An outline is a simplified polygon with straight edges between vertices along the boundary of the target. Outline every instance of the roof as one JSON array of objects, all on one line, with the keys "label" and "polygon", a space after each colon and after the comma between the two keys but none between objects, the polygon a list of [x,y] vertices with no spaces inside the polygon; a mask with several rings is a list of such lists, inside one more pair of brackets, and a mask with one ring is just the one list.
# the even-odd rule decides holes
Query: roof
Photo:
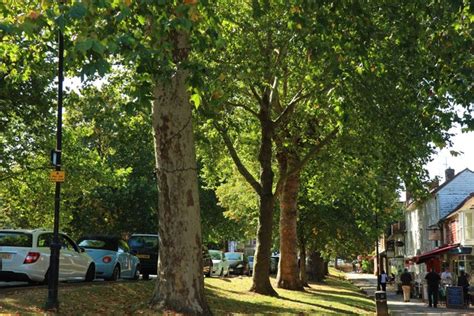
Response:
[{"label": "roof", "polygon": [[[465,169],[457,173],[454,177],[449,180],[444,182],[444,183],[437,187],[431,190],[429,193],[433,196],[442,189],[463,173],[467,171],[473,173],[474,173],[473,171],[468,168],[465,168]],[[407,205],[407,208],[413,205],[417,202],[420,202],[416,200],[413,200],[412,202]]]},{"label": "roof", "polygon": [[474,192],[471,192],[463,201],[445,216],[439,220],[442,221],[446,219],[455,213],[460,209],[472,198],[474,198]]},{"label": "roof", "polygon": [[470,168],[465,168],[465,169],[456,174],[455,175],[454,177],[449,180],[444,182],[444,183],[430,191],[431,194],[435,194],[436,193],[446,186],[448,184],[451,182],[461,174],[465,172],[466,171],[470,171],[468,172],[474,173],[474,172],[469,169]]}]

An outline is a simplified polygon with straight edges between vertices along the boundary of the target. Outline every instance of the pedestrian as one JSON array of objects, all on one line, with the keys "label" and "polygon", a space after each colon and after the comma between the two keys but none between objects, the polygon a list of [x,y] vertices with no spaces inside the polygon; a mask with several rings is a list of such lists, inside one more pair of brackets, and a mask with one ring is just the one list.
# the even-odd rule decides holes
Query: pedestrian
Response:
[{"label": "pedestrian", "polygon": [[451,272],[450,272],[448,267],[446,267],[442,273],[441,276],[441,284],[444,286],[450,286],[454,283],[452,283],[453,280]]},{"label": "pedestrian", "polygon": [[412,282],[413,281],[412,276],[408,271],[409,270],[405,268],[403,273],[401,274],[400,279],[402,284],[402,288],[404,300],[404,302],[409,302],[410,300],[410,294],[411,290]]},{"label": "pedestrian", "polygon": [[386,291],[386,285],[388,281],[388,275],[384,272],[386,271],[382,270],[380,275],[379,278],[379,282],[382,288],[382,291]]},{"label": "pedestrian", "polygon": [[463,288],[464,297],[464,301],[467,306],[469,306],[469,282],[467,274],[463,271],[461,271],[459,276],[457,285]]},{"label": "pedestrian", "polygon": [[439,286],[441,278],[438,273],[435,272],[433,267],[430,272],[425,276],[426,281],[427,279],[428,291],[428,297],[429,307],[435,306],[433,307],[437,309],[438,299]]}]

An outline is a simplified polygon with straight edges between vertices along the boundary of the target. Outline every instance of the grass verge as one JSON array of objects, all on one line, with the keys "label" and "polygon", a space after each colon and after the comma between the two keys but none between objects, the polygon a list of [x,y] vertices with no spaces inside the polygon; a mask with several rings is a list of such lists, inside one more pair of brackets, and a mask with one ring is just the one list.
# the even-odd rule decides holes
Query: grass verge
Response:
[{"label": "grass verge", "polygon": [[[375,310],[374,302],[361,293],[355,286],[337,276],[330,276],[322,283],[310,283],[311,287],[303,292],[299,292],[277,289],[279,297],[269,297],[247,292],[251,285],[251,278],[245,277],[221,278],[206,278],[205,282],[207,299],[215,315],[270,314],[296,314],[300,315],[321,314],[366,314],[374,314]],[[147,307],[147,301],[153,291],[154,281],[138,281],[140,282],[95,283],[69,287],[61,284],[59,289],[60,315],[150,315],[155,313]],[[46,300],[48,290],[42,287],[32,289],[23,289],[0,295],[0,314],[35,315],[45,314],[42,308]],[[275,280],[271,282],[276,289]]]}]

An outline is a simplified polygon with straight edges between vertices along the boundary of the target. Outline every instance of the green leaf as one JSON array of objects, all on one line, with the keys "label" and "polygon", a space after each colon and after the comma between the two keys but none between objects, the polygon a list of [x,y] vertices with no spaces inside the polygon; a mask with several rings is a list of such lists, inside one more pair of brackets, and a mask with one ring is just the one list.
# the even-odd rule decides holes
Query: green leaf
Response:
[{"label": "green leaf", "polygon": [[201,96],[197,93],[193,94],[192,94],[190,98],[190,101],[194,103],[195,108],[198,109],[201,103]]},{"label": "green leaf", "polygon": [[97,40],[93,40],[93,42],[92,47],[93,51],[97,52],[97,53],[102,55],[104,52],[106,48],[101,42]]},{"label": "green leaf", "polygon": [[94,41],[93,39],[87,39],[83,41],[78,41],[75,46],[76,50],[80,52],[85,53],[90,49],[92,48]]},{"label": "green leaf", "polygon": [[87,8],[81,3],[75,3],[71,8],[69,12],[69,16],[74,19],[78,19],[82,18],[86,15],[87,11]]}]

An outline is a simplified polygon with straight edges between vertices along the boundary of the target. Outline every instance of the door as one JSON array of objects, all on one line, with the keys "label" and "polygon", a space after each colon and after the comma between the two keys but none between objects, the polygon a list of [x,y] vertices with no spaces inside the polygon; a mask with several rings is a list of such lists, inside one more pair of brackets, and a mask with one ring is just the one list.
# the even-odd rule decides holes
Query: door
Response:
[{"label": "door", "polygon": [[[38,248],[41,248],[41,253],[47,253],[48,255],[48,266],[49,268],[50,256],[50,248],[53,241],[53,233],[48,232],[48,233],[39,234],[37,244]],[[64,280],[70,273],[70,264],[62,258],[63,254],[63,251],[62,246],[60,250],[59,269],[58,276],[59,280]],[[61,242],[61,237],[60,239],[60,244]]]},{"label": "door", "polygon": [[122,240],[119,240],[118,251],[118,257],[121,267],[121,276],[124,277],[129,278],[132,276],[133,270],[130,251],[128,244]]},{"label": "door", "polygon": [[87,271],[89,262],[85,256],[80,252],[79,247],[67,236],[62,234],[60,235],[61,247],[61,253],[60,260],[63,260],[63,264],[67,273],[65,277],[67,279],[84,279]]}]

